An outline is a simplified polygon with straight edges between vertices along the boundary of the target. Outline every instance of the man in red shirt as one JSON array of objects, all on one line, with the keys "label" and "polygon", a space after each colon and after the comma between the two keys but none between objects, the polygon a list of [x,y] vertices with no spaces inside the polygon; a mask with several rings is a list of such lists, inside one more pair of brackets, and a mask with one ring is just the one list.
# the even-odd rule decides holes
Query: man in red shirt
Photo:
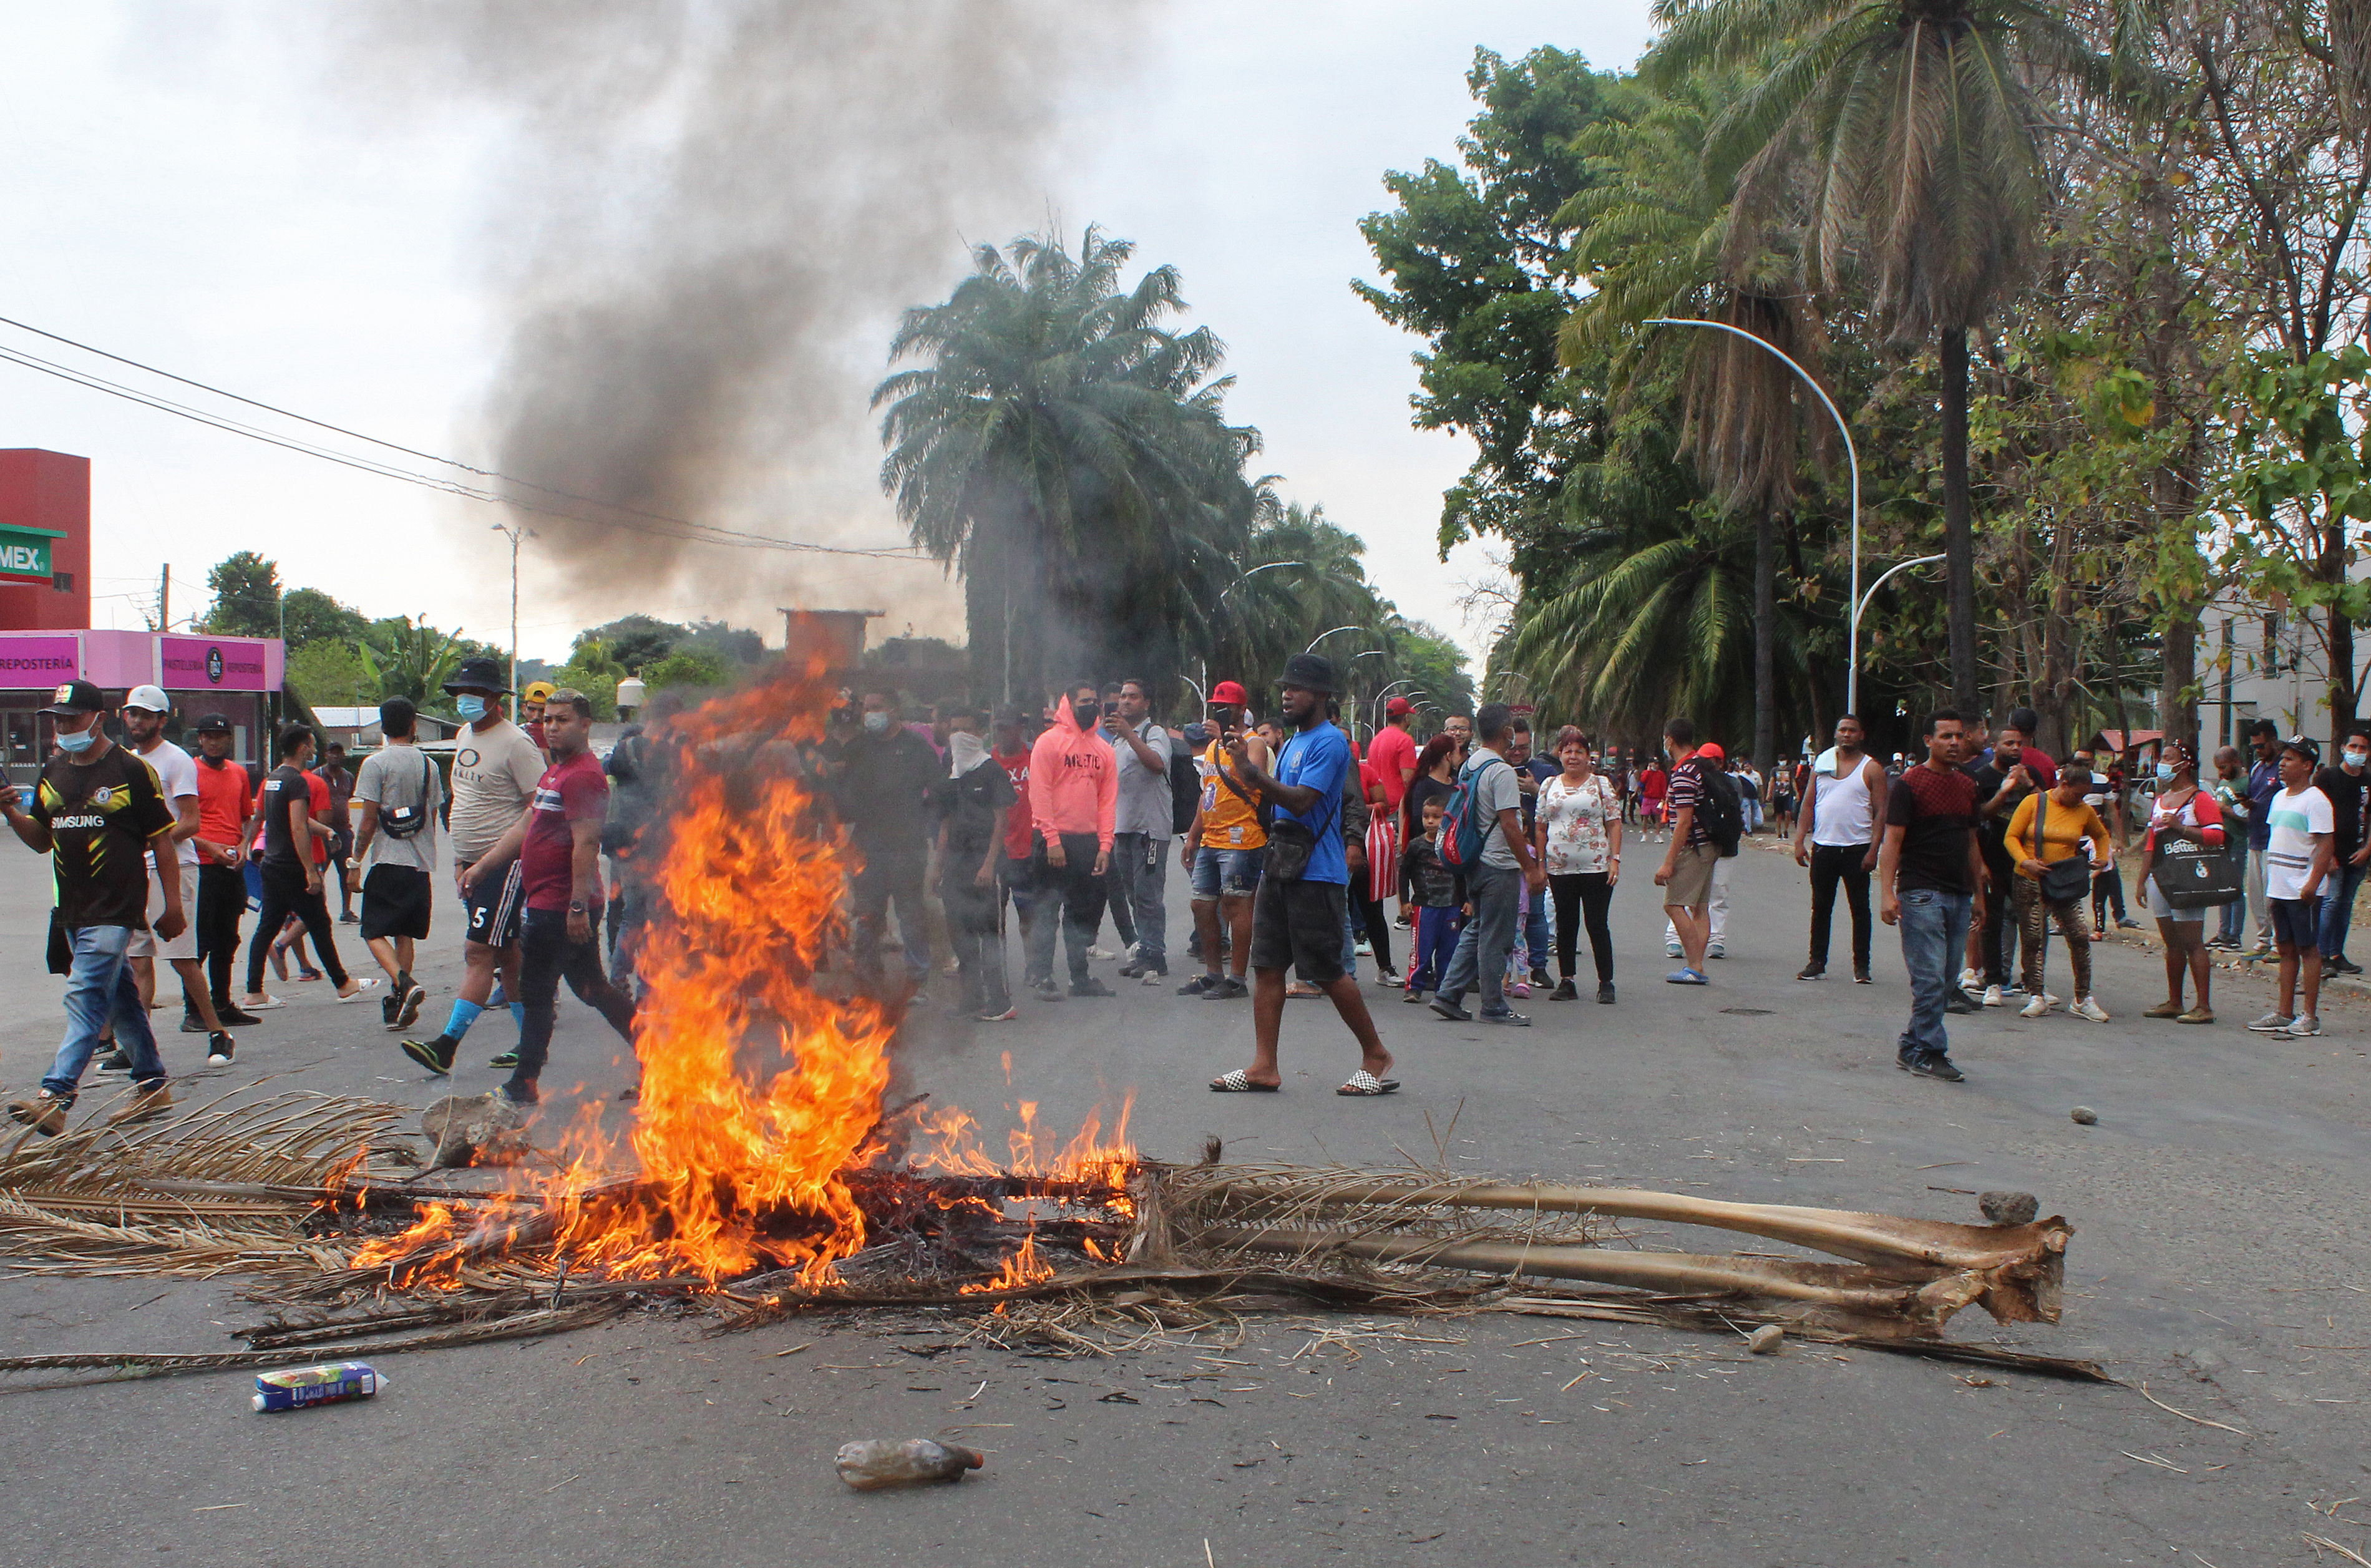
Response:
[{"label": "man in red shirt", "polygon": [[[1374,820],[1382,824],[1393,837],[1393,849],[1397,852],[1396,833],[1403,801],[1414,778],[1418,752],[1408,729],[1414,706],[1404,697],[1393,697],[1385,706],[1386,721],[1371,741],[1364,767],[1382,791],[1383,810],[1376,812]],[[1413,920],[1407,889],[1394,872],[1393,882],[1399,884],[1402,917]]]},{"label": "man in red shirt", "polygon": [[210,997],[217,1019],[227,1027],[260,1021],[233,1004],[230,985],[241,940],[240,928],[248,900],[241,846],[247,841],[253,784],[247,767],[230,759],[234,732],[228,718],[215,713],[197,721],[198,831],[192,841],[200,859],[198,901],[195,914],[198,956],[206,967]]},{"label": "man in red shirt", "polygon": [[[525,1013],[516,1056],[502,1093],[515,1106],[533,1106],[538,1100],[537,1081],[548,1057],[559,982],[564,977],[578,998],[598,1010],[631,1048],[634,1004],[605,974],[591,913],[604,905],[598,861],[609,781],[590,751],[591,704],[580,691],[561,687],[549,695],[543,717],[544,736],[553,760],[538,783],[529,809],[509,833],[461,875],[465,893],[485,869],[506,869],[513,857],[520,858],[525,910],[519,999]],[[405,1042],[404,1050],[438,1072],[450,1071],[450,1046],[440,1052],[434,1043]]]}]

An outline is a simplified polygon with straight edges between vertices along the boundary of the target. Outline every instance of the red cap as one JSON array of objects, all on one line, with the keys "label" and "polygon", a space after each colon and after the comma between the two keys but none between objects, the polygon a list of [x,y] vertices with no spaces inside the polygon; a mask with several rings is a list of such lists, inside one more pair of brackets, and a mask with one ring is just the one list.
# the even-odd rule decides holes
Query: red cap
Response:
[{"label": "red cap", "polygon": [[1213,705],[1223,704],[1243,707],[1248,706],[1248,697],[1244,687],[1238,682],[1228,680],[1218,683],[1211,690],[1209,700]]},{"label": "red cap", "polygon": [[1696,755],[1717,760],[1726,760],[1726,754],[1718,743],[1707,742],[1697,748]]},{"label": "red cap", "polygon": [[1395,718],[1406,715],[1413,710],[1413,704],[1405,697],[1394,697],[1386,703],[1386,717]]}]

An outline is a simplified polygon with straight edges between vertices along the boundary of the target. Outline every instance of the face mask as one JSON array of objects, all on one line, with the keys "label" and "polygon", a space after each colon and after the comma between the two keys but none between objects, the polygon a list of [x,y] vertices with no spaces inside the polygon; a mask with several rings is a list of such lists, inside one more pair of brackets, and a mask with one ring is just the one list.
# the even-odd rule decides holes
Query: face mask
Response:
[{"label": "face mask", "polygon": [[962,730],[950,732],[948,741],[952,777],[960,778],[986,760],[987,749],[981,738]]},{"label": "face mask", "polygon": [[2159,783],[2168,783],[2173,778],[2175,770],[2171,763],[2160,762],[2156,765],[2156,778]]},{"label": "face mask", "polygon": [[878,734],[885,732],[889,727],[891,716],[885,712],[876,711],[864,714],[862,721],[864,729],[870,733]]},{"label": "face mask", "polygon": [[2371,752],[2350,748],[2343,753],[2345,766],[2352,769],[2360,769],[2371,763]]},{"label": "face mask", "polygon": [[75,732],[57,732],[54,738],[59,746],[70,755],[83,753],[94,744],[98,734],[98,727],[95,724]]},{"label": "face mask", "polygon": [[463,720],[474,722],[483,718],[487,711],[486,698],[474,693],[464,693],[456,697],[456,711]]},{"label": "face mask", "polygon": [[1100,717],[1098,709],[1091,704],[1076,704],[1072,710],[1078,726],[1082,730],[1091,730],[1096,727]]}]

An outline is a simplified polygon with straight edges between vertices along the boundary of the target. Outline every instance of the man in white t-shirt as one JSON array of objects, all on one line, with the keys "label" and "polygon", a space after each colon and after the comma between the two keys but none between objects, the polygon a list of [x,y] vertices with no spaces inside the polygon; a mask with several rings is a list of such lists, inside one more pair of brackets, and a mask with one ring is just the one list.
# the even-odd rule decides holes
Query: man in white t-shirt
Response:
[{"label": "man in white t-shirt", "polygon": [[[2318,1006],[2321,967],[2319,936],[2319,894],[2334,859],[2334,810],[2329,798],[2310,781],[2319,764],[2318,747],[2312,740],[2298,735],[2282,743],[2277,760],[2283,789],[2270,797],[2267,814],[2270,831],[2264,856],[2266,892],[2278,962],[2278,1002],[2274,1009],[2248,1025],[2252,1032],[2306,1037],[2319,1034]],[[2293,1011],[2301,969],[2303,976],[2303,1011]]]},{"label": "man in white t-shirt", "polygon": [[[169,838],[174,847],[174,864],[160,869],[151,849],[150,927],[163,908],[159,882],[165,874],[177,878],[184,911],[195,911],[198,903],[199,859],[194,840],[199,825],[199,785],[195,761],[186,751],[164,739],[164,728],[171,705],[166,694],[155,685],[142,685],[131,690],[121,711],[130,746],[156,774],[164,800],[177,818]],[[182,1032],[205,1034],[210,1042],[209,1062],[218,1065],[232,1061],[235,1043],[215,1012],[198,954],[194,921],[170,940],[158,940],[152,928],[133,931],[126,951],[143,1001],[154,1006],[156,978],[153,961],[160,955],[170,963],[182,982],[185,1008]]]}]

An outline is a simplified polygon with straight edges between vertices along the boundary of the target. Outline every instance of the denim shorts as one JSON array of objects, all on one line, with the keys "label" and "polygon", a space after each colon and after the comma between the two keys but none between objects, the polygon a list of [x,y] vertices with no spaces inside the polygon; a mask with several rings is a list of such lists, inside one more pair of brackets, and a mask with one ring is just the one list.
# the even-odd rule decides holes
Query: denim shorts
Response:
[{"label": "denim shorts", "polygon": [[1265,850],[1261,848],[1220,848],[1198,847],[1192,872],[1192,892],[1195,899],[1214,900],[1225,896],[1248,896],[1255,893],[1260,882]]},{"label": "denim shorts", "polygon": [[2145,880],[2142,891],[2143,901],[2153,918],[2178,922],[2203,923],[2207,913],[2207,907],[2180,908],[2171,905],[2162,895],[2153,873]]},{"label": "denim shorts", "polygon": [[2301,950],[2319,950],[2319,899],[2294,898],[2273,898],[2268,900],[2273,935],[2277,944],[2294,946]]}]

